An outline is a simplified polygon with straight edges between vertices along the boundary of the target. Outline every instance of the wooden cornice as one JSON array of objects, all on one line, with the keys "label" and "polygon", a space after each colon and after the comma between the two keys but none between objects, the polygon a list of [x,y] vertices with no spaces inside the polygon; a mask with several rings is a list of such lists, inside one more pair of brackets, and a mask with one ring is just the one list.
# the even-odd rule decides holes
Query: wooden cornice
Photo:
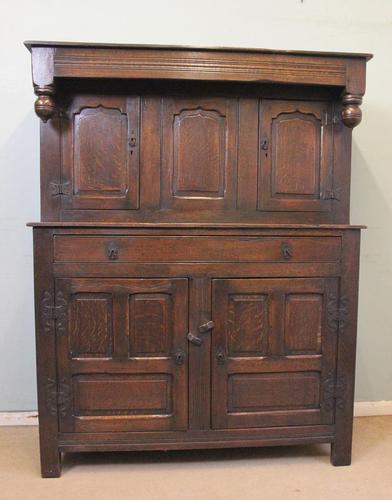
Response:
[{"label": "wooden cornice", "polygon": [[357,54],[291,51],[277,51],[262,49],[197,48],[184,47],[88,44],[78,44],[51,42],[25,42],[32,54],[34,91],[38,97],[35,105],[37,114],[45,121],[55,113],[54,92],[56,79],[63,78],[159,79],[169,79],[287,84],[300,85],[334,86],[342,90],[342,121],[351,128],[361,121],[359,105],[365,90],[365,63],[371,58],[371,54]]}]

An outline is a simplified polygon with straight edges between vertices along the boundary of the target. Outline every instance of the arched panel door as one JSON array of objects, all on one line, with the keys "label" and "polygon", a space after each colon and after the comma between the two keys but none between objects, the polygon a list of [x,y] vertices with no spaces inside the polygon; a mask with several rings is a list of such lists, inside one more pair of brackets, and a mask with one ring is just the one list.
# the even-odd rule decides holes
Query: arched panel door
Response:
[{"label": "arched panel door", "polygon": [[163,124],[161,194],[161,208],[179,210],[204,210],[235,209],[237,186],[237,124],[238,104],[237,99],[196,97],[192,98],[171,97],[163,100],[162,116]]},{"label": "arched panel door", "polygon": [[137,209],[139,202],[138,198],[139,188],[139,97],[82,95],[74,97],[67,111],[67,117],[63,119],[61,191],[62,209],[67,210]]},{"label": "arched panel door", "polygon": [[333,175],[333,149],[330,104],[322,102],[311,102],[271,100],[263,100],[260,109],[260,140],[258,202],[258,209],[264,211],[328,211],[332,209],[331,199]]}]

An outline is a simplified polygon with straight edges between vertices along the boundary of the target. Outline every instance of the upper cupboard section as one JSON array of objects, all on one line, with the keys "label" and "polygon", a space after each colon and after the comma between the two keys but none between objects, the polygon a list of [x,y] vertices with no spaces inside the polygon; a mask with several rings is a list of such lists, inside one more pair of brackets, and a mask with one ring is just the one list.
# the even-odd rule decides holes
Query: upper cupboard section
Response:
[{"label": "upper cupboard section", "polygon": [[339,103],[332,98],[320,98],[313,94],[291,97],[283,93],[272,96],[250,95],[245,92],[225,93],[222,89],[218,92],[158,92],[130,94],[116,92],[112,94],[70,93],[63,97],[60,117],[43,126],[42,173],[43,205],[43,220],[72,220],[174,222],[216,222],[307,223],[348,222],[349,181],[351,136],[348,128],[341,123]]}]

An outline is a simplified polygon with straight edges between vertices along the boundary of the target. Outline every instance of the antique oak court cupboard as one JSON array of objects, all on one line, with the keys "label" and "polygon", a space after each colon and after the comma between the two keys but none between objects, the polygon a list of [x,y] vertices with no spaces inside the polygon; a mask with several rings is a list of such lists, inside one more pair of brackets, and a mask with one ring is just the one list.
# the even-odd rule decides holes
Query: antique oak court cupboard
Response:
[{"label": "antique oak court cupboard", "polygon": [[59,476],[62,451],[157,450],[318,443],[332,443],[332,464],[349,465],[351,453],[360,226],[349,226],[350,162],[352,128],[360,122],[367,54],[322,53],[30,42],[36,112],[41,119],[41,222],[31,224],[34,228],[37,357],[42,475],[48,477]]}]

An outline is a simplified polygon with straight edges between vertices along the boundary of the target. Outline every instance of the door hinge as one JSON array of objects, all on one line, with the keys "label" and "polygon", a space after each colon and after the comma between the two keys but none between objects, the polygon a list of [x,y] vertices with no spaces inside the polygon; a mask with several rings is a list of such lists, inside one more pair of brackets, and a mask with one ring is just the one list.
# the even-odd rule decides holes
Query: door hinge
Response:
[{"label": "door hinge", "polygon": [[59,291],[56,293],[55,298],[52,292],[48,291],[44,291],[41,302],[41,308],[44,332],[48,334],[52,334],[56,333],[62,336],[66,331],[67,315],[68,309],[68,304],[63,292]]},{"label": "door hinge", "polygon": [[330,189],[326,190],[323,197],[324,200],[333,200],[340,201],[340,196],[341,188],[337,187],[338,188]]},{"label": "door hinge", "polygon": [[67,196],[71,195],[71,190],[70,183],[68,180],[67,182],[61,183],[50,182],[49,186],[50,188],[50,192],[51,196],[56,196],[65,195]]},{"label": "door hinge", "polygon": [[46,407],[50,415],[55,416],[57,413],[61,416],[66,416],[71,408],[71,389],[69,383],[65,377],[60,379],[58,385],[54,379],[50,378],[47,379],[46,390]]},{"label": "door hinge", "polygon": [[342,410],[344,409],[346,393],[346,384],[345,380],[343,376],[337,376],[335,379],[335,374],[331,371],[324,380],[323,385],[324,392],[323,405],[327,411],[331,411],[335,408]]},{"label": "door hinge", "polygon": [[341,117],[339,112],[335,112],[331,113],[325,112],[324,126],[338,126],[342,124],[342,122]]},{"label": "door hinge", "polygon": [[336,295],[330,295],[328,299],[327,306],[327,324],[329,329],[333,332],[339,333],[343,333],[345,329],[347,323],[348,309],[348,297],[342,296],[339,301]]}]

